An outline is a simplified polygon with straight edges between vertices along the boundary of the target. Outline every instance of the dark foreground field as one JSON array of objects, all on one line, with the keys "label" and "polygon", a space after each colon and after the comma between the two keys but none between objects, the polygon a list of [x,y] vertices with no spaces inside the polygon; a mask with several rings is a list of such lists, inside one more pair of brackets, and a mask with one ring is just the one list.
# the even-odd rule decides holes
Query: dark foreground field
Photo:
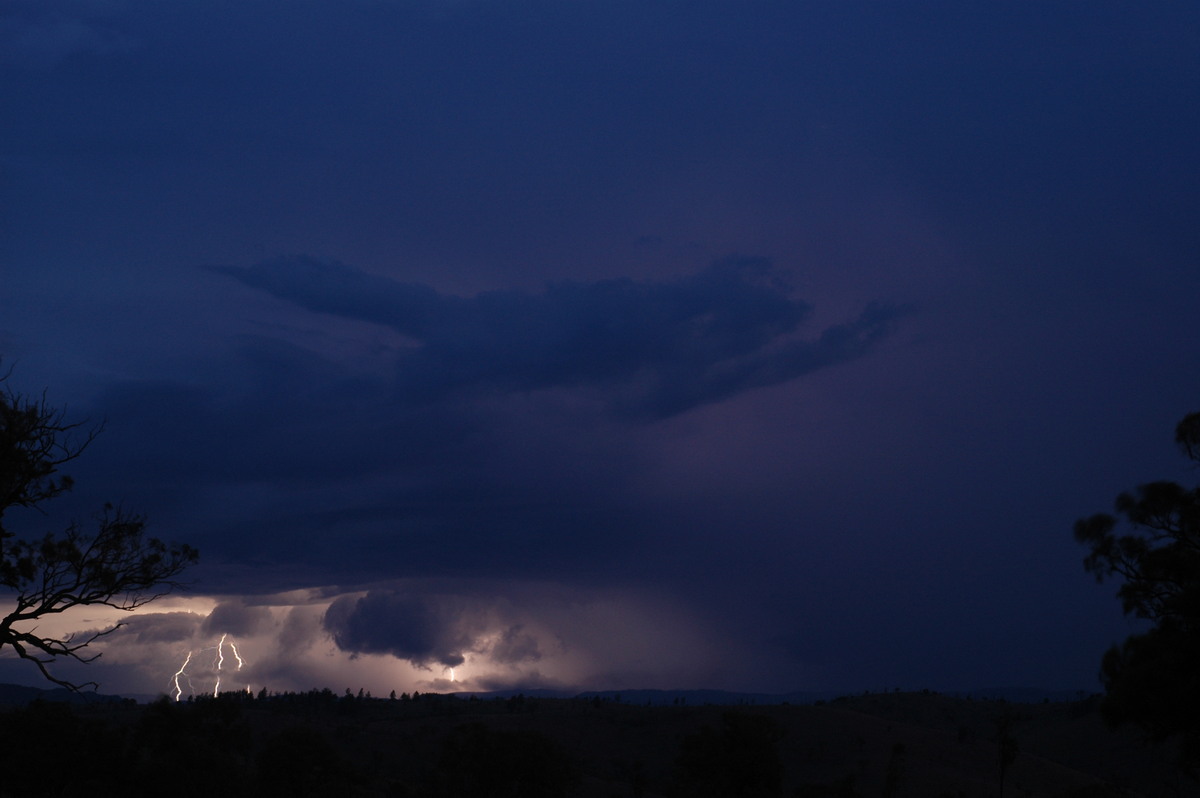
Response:
[{"label": "dark foreground field", "polygon": [[233,694],[178,704],[164,700],[148,706],[122,702],[83,705],[43,702],[0,710],[0,796],[411,796],[415,798],[663,797],[852,796],[986,797],[1001,795],[999,729],[1006,728],[1018,751],[1004,777],[1004,796],[1074,797],[1200,795],[1200,786],[1175,772],[1168,750],[1144,746],[1134,733],[1113,733],[1102,727],[1093,698],[1070,703],[1021,704],[902,693],[854,696],[810,706],[637,706],[600,699],[468,699],[431,695],[380,700],[315,692],[262,698]]}]

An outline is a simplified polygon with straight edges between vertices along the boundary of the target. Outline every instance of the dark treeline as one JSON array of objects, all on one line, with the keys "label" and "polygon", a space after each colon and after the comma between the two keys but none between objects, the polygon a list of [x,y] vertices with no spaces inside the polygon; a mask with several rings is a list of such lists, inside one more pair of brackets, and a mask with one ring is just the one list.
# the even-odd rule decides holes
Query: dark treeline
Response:
[{"label": "dark treeline", "polygon": [[600,697],[565,699],[518,696],[485,699],[414,693],[375,698],[362,691],[339,694],[327,689],[296,693],[234,693],[141,705],[128,701],[76,704],[41,701],[0,711],[0,755],[5,766],[0,798],[53,795],[192,796],[388,796],[394,798],[554,797],[611,798],[843,798],[866,797],[977,798],[1028,794],[1074,798],[1164,794],[1196,785],[1170,769],[1168,754],[1108,730],[1100,720],[1096,697],[1074,702],[1030,704],[967,700],[927,693],[861,695],[808,706],[636,706]]},{"label": "dark treeline", "polygon": [[[478,722],[459,723],[448,729],[379,727],[457,714],[460,702],[442,696],[417,694],[384,701],[324,689],[300,693],[261,694],[231,693],[176,702],[164,697],[146,706],[128,701],[85,705],[40,700],[0,714],[0,749],[6,762],[20,762],[20,768],[8,770],[0,788],[0,796],[89,795],[157,796],[472,796],[570,796],[580,777],[568,754],[547,736],[536,731],[495,729]],[[488,706],[493,713],[525,712],[530,708],[521,696]],[[361,744],[368,733],[381,745]]]}]

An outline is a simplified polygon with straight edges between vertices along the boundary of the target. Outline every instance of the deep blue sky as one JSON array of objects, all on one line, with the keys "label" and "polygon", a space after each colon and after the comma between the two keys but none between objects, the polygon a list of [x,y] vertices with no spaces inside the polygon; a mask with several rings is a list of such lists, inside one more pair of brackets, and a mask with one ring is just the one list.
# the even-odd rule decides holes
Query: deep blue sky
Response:
[{"label": "deep blue sky", "polygon": [[353,0],[338,2],[7,2],[0,11],[0,350],[16,388],[38,392],[108,426],[77,468],[73,513],[112,499],[148,513],[155,534],[196,544],[204,556],[187,599],[136,619],[93,669],[111,690],[163,690],[176,662],[226,633],[240,639],[255,688],[448,686],[450,675],[465,686],[704,687],[769,690],[1016,685],[1093,689],[1102,650],[1131,631],[1111,593],[1084,574],[1070,525],[1142,480],[1194,477],[1169,443],[1175,421],[1200,405],[1200,7],[1193,2],[615,2],[608,0]]}]

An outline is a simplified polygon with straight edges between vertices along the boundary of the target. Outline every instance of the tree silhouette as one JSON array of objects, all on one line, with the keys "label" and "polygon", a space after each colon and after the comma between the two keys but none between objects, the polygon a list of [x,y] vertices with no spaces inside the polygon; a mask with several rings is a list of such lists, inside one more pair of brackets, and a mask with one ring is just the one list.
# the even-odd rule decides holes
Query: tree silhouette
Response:
[{"label": "tree silhouette", "polygon": [[[1100,672],[1107,691],[1100,710],[1111,724],[1135,723],[1157,740],[1179,738],[1181,761],[1190,768],[1200,764],[1200,486],[1190,489],[1173,482],[1159,481],[1142,485],[1134,492],[1122,493],[1115,501],[1116,515],[1100,514],[1076,522],[1075,538],[1092,549],[1083,562],[1099,581],[1114,576],[1124,581],[1118,591],[1125,613],[1152,622],[1152,628],[1107,651]],[[1200,412],[1188,414],[1177,426],[1175,440],[1187,457],[1200,466]],[[1118,516],[1122,516],[1129,532],[1118,535]]]},{"label": "tree silhouette", "polygon": [[50,533],[37,540],[19,540],[6,525],[6,513],[15,508],[36,509],[72,488],[74,481],[59,468],[79,457],[100,431],[98,427],[86,429],[78,422],[67,422],[64,411],[49,404],[44,395],[33,399],[10,390],[7,373],[0,375],[0,587],[16,593],[15,605],[0,620],[0,650],[9,645],[18,656],[32,662],[48,680],[71,689],[99,686],[94,682],[77,684],[52,676],[47,666],[60,658],[89,663],[99,655],[84,652],[93,641],[118,629],[122,624],[77,638],[72,636],[56,637],[39,634],[35,622],[77,606],[102,605],[130,612],[179,586],[176,577],[199,557],[195,548],[144,537],[145,518],[108,505],[94,518],[94,530],[73,522],[60,534]]}]

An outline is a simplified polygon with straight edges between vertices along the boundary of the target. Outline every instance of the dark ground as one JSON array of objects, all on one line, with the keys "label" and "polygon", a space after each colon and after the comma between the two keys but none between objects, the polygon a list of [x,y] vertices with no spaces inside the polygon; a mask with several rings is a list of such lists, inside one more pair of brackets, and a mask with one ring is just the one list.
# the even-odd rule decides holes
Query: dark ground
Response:
[{"label": "dark ground", "polygon": [[551,699],[545,698],[469,699],[432,695],[378,699],[314,691],[261,698],[236,693],[178,704],[164,700],[146,706],[123,701],[72,704],[42,701],[0,710],[0,796],[404,796],[422,798],[578,796],[605,798],[883,796],[887,798],[988,798],[1000,795],[999,729],[1005,721],[1019,752],[1005,774],[1005,797],[1200,796],[1200,786],[1173,769],[1170,749],[1144,745],[1133,730],[1113,732],[1102,726],[1096,699],[1030,704],[956,698],[930,693],[865,694],[812,705],[646,706],[601,699]]}]

